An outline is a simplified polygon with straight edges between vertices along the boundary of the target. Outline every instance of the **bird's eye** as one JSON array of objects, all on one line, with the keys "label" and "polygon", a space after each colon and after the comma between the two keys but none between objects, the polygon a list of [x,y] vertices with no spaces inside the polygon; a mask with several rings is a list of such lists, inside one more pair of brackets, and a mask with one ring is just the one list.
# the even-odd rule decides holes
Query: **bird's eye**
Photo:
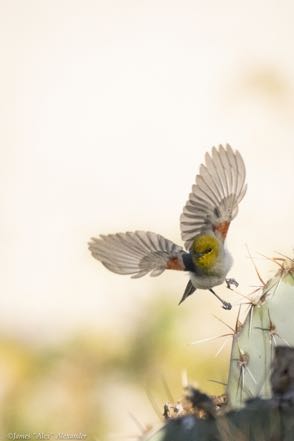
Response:
[{"label": "bird's eye", "polygon": [[207,248],[205,251],[205,253],[210,253],[212,250],[212,248]]}]

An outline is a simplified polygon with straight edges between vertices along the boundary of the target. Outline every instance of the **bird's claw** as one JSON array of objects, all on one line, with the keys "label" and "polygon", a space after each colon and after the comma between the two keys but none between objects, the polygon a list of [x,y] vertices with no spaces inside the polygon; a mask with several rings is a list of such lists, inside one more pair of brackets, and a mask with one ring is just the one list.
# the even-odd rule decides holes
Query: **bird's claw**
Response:
[{"label": "bird's claw", "polygon": [[227,310],[231,310],[232,308],[232,304],[228,302],[223,301],[223,309]]},{"label": "bird's claw", "polygon": [[226,284],[228,289],[231,289],[232,291],[231,285],[235,286],[236,288],[240,285],[239,284],[235,279],[231,278],[227,279],[225,279]]}]

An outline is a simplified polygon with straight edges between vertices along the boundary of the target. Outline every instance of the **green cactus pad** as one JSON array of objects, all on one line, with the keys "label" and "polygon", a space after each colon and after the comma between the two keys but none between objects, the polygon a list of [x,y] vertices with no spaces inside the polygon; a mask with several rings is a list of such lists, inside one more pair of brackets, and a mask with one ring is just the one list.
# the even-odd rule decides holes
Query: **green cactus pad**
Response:
[{"label": "green cactus pad", "polygon": [[276,345],[285,345],[294,346],[294,321],[293,317],[294,307],[294,260],[284,258],[275,259],[280,267],[278,273],[266,283],[260,291],[258,299],[250,304],[248,313],[244,322],[235,335],[233,340],[227,390],[231,406],[235,408],[243,405],[246,400],[255,397],[270,398],[271,394],[269,381],[270,375],[270,368],[273,358],[273,351]]}]

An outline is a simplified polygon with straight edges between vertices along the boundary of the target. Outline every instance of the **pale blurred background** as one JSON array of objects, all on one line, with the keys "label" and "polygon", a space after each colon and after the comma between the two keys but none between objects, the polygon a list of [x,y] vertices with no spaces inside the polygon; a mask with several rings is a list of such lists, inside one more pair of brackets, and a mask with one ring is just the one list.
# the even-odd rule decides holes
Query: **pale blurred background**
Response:
[{"label": "pale blurred background", "polygon": [[[242,153],[247,167],[248,191],[230,231],[228,245],[236,260],[231,273],[240,283],[239,292],[248,295],[259,283],[245,245],[247,244],[264,279],[273,274],[273,265],[260,255],[272,256],[278,251],[292,256],[294,215],[293,193],[294,147],[294,2],[259,1],[125,0],[100,1],[96,0],[0,0],[1,83],[0,122],[1,279],[0,315],[0,380],[1,432],[22,431],[85,432],[91,440],[118,439],[141,432],[133,418],[156,427],[160,422],[153,408],[170,398],[164,385],[165,381],[176,399],[181,395],[181,371],[187,368],[189,377],[209,393],[222,393],[222,387],[208,380],[225,381],[229,347],[217,358],[213,357],[223,340],[191,346],[192,341],[228,332],[213,314],[233,325],[238,307],[231,312],[223,311],[216,300],[203,291],[177,306],[187,280],[186,275],[168,272],[160,277],[135,280],[110,273],[89,255],[86,244],[90,236],[137,229],[156,231],[180,244],[179,217],[206,151],[216,144],[228,142]],[[236,304],[245,299],[218,287],[218,292]]]}]

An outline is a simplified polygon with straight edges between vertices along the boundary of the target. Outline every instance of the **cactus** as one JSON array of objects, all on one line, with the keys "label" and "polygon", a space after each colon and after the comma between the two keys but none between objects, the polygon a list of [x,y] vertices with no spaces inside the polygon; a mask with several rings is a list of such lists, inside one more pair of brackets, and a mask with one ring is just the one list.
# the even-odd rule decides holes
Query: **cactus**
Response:
[{"label": "cactus", "polygon": [[[277,258],[273,260],[280,266],[277,274],[260,288],[256,293],[256,299],[248,303],[249,308],[244,323],[240,324],[238,315],[232,346],[227,388],[228,406],[218,406],[216,401],[194,389],[189,387],[189,395],[190,407],[186,405],[187,397],[183,402],[183,410],[179,416],[170,418],[165,426],[145,440],[152,441],[269,441],[292,441],[294,437],[294,322],[291,317],[294,310],[294,260],[287,258]],[[168,417],[168,408],[165,413]]]},{"label": "cactus", "polygon": [[[144,439],[144,441],[292,441],[294,433],[294,348],[284,347],[275,347],[275,360],[271,377],[271,383],[273,395],[271,399],[265,399],[255,398],[246,403],[245,407],[240,410],[234,410],[218,415],[213,402],[209,397],[193,388],[189,387],[189,398],[192,405],[190,410],[182,415],[169,421],[163,428],[152,435]],[[206,413],[205,418],[196,417],[200,409]]]},{"label": "cactus", "polygon": [[294,328],[292,316],[294,309],[294,261],[287,258],[274,259],[279,265],[279,269],[276,275],[265,284],[257,293],[257,299],[249,303],[249,310],[243,325],[239,327],[233,338],[230,367],[228,379],[227,392],[231,406],[235,408],[242,406],[246,400],[255,397],[270,398],[271,394],[269,379],[274,347],[278,344],[294,346]]}]

